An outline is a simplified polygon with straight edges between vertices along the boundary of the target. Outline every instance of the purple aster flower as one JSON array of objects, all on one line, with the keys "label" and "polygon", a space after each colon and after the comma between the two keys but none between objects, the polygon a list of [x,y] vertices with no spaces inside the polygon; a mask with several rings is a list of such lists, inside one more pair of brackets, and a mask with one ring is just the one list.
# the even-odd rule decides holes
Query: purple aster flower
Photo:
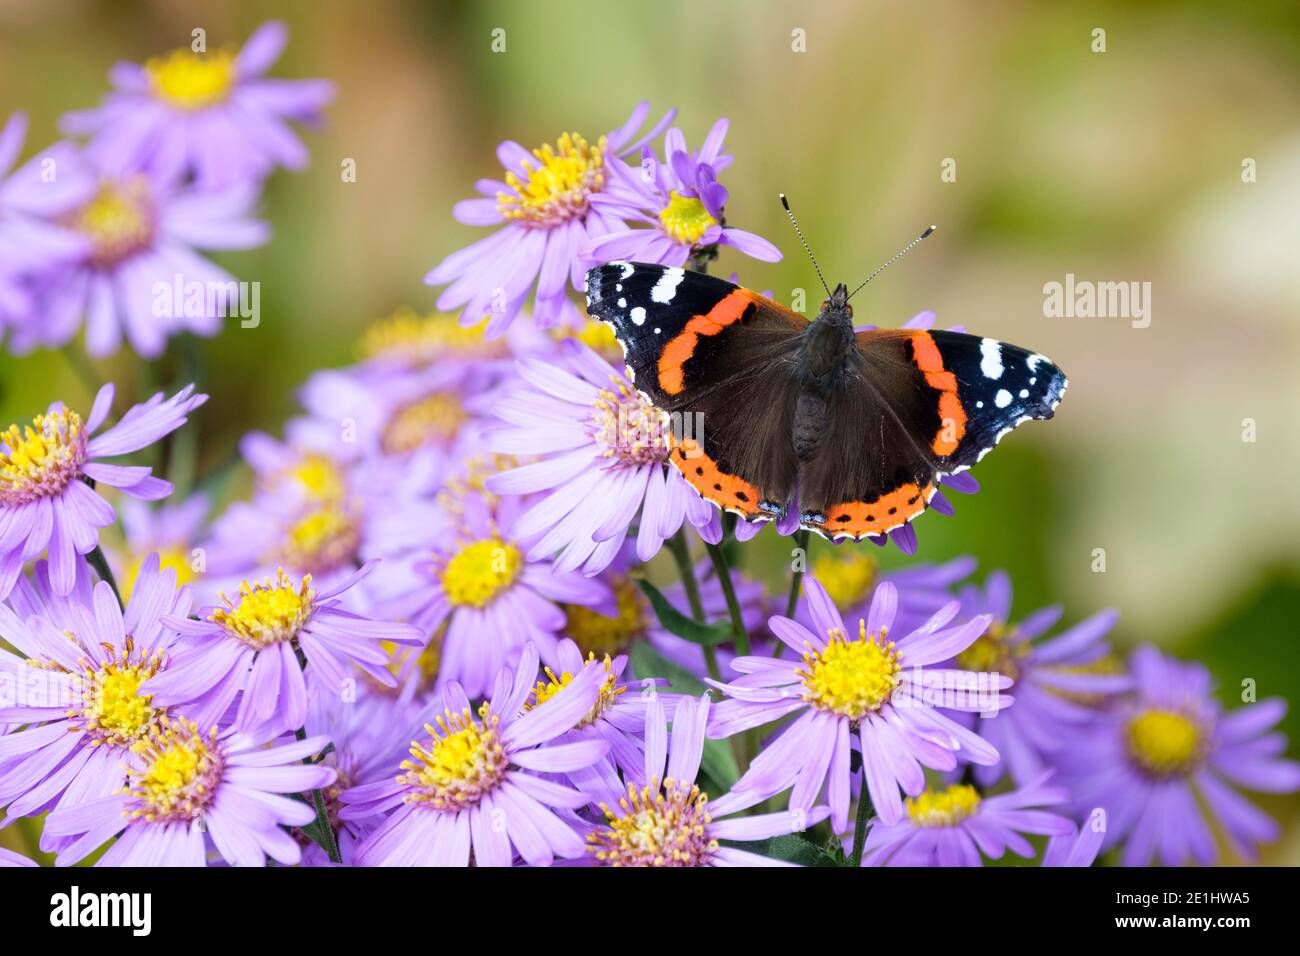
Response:
[{"label": "purple aster flower", "polygon": [[638,558],[648,561],[686,521],[698,528],[708,528],[714,511],[668,462],[671,434],[668,417],[651,405],[628,378],[580,342],[571,339],[561,344],[561,353],[571,361],[568,369],[540,360],[522,360],[517,368],[526,385],[497,403],[496,413],[509,424],[486,435],[492,450],[540,460],[489,478],[487,487],[494,492],[513,495],[543,493],[543,497],[519,520],[518,533],[534,542],[529,556],[557,555],[556,568],[598,574],[614,560],[635,521]]},{"label": "purple aster flower", "polygon": [[477,698],[489,692],[494,674],[516,662],[521,649],[529,642],[538,645],[546,662],[554,664],[558,636],[566,617],[558,602],[592,606],[607,595],[603,584],[557,568],[548,559],[529,560],[517,529],[525,503],[519,498],[494,499],[473,491],[445,500],[455,523],[451,534],[435,527],[423,549],[385,559],[374,589],[376,603],[391,617],[410,622],[440,645],[440,679],[458,681],[467,693]]},{"label": "purple aster flower", "polygon": [[571,821],[555,812],[583,807],[589,799],[582,793],[537,774],[573,773],[602,759],[609,745],[597,738],[561,743],[554,742],[591,713],[609,676],[601,667],[586,668],[567,685],[535,707],[526,707],[537,675],[538,649],[531,643],[524,648],[517,670],[502,669],[490,700],[474,711],[462,687],[453,680],[443,686],[441,713],[425,726],[427,740],[411,742],[410,757],[387,775],[342,792],[344,820],[388,814],[381,824],[366,836],[356,852],[356,863],[363,866],[467,866],[472,853],[476,866],[510,866],[516,853],[532,866],[547,866],[556,858],[580,858],[586,847]]},{"label": "purple aster flower", "polygon": [[724,225],[728,190],[717,179],[717,174],[730,165],[732,157],[722,152],[729,121],[717,120],[699,151],[690,151],[679,128],[670,129],[665,136],[663,163],[658,161],[648,145],[643,148],[640,173],[628,177],[624,188],[595,195],[590,201],[598,211],[626,221],[648,224],[652,229],[620,229],[587,242],[577,251],[585,266],[617,260],[633,260],[681,268],[698,251],[717,245],[730,246],[747,255],[766,262],[778,262],[782,257],[776,246],[754,234]]},{"label": "purple aster flower", "polygon": [[983,591],[971,586],[963,595],[963,614],[986,614],[992,621],[985,633],[953,660],[953,666],[972,671],[995,671],[1014,679],[1016,706],[989,719],[971,715],[967,722],[1003,756],[997,765],[973,767],[976,782],[989,788],[1006,773],[1022,787],[1038,777],[1053,764],[1052,755],[1069,746],[1097,720],[1097,707],[1109,696],[1126,690],[1132,685],[1104,638],[1118,620],[1118,612],[1105,610],[1047,640],[1037,640],[1054,626],[1063,612],[1058,605],[1037,610],[1018,623],[1011,623],[1012,584],[1004,571],[990,574]]},{"label": "purple aster flower", "polygon": [[[15,351],[62,346],[75,335],[84,318],[87,350],[94,356],[109,355],[119,348],[124,333],[133,351],[148,359],[162,354],[169,336],[186,331],[205,336],[216,335],[227,315],[236,314],[241,305],[240,285],[231,275],[194,251],[251,248],[267,241],[269,226],[248,216],[260,192],[255,184],[236,185],[220,191],[199,191],[191,187],[168,186],[143,173],[130,170],[110,171],[71,157],[57,171],[81,200],[50,221],[78,237],[80,254],[44,271],[34,291],[33,310],[39,319],[13,329],[12,346]],[[46,202],[41,181],[28,179],[18,191],[17,201],[30,204]]]},{"label": "purple aster flower", "polygon": [[0,847],[0,868],[7,867],[35,867],[39,865],[36,862],[14,851]]},{"label": "purple aster flower", "polygon": [[476,185],[482,197],[458,202],[452,213],[458,221],[473,226],[501,226],[494,234],[448,256],[424,277],[427,285],[448,285],[436,303],[440,310],[462,309],[462,324],[475,325],[488,316],[487,336],[495,339],[514,319],[535,287],[533,315],[539,327],[578,324],[580,316],[568,293],[583,286],[586,271],[576,251],[591,239],[621,228],[619,219],[592,204],[594,195],[627,192],[633,175],[620,159],[657,135],[674,117],[671,111],[646,136],[632,141],[650,111],[647,102],[637,106],[624,126],[591,143],[576,133],[564,133],[553,147],[548,143],[530,152],[511,140],[501,143],[496,154],[505,170],[504,181],[480,180]]},{"label": "purple aster flower", "polygon": [[298,653],[325,692],[341,693],[350,686],[352,664],[383,685],[393,687],[397,681],[387,667],[389,658],[381,642],[420,644],[424,639],[416,629],[400,624],[372,620],[342,609],[339,597],[372,569],[368,564],[335,588],[316,593],[309,574],[297,584],[283,573],[254,586],[245,582],[234,599],[223,597],[223,605],[203,608],[198,619],[170,616],[164,621],[181,634],[172,667],[146,682],[143,688],[164,705],[177,700],[198,700],[222,712],[243,690],[234,723],[239,732],[265,735],[302,727],[307,715],[307,683]]},{"label": "purple aster flower", "polygon": [[638,782],[635,778],[600,805],[606,819],[590,831],[586,838],[597,864],[611,866],[658,867],[728,866],[786,866],[790,864],[737,848],[721,845],[720,841],[751,842],[802,831],[826,818],[830,811],[825,807],[720,819],[751,804],[733,792],[711,802],[696,782],[702,756],[710,710],[708,694],[698,699],[685,697],[676,703],[670,738],[664,704],[656,694],[650,697],[645,723],[646,731],[644,766]]},{"label": "purple aster flower", "polygon": [[1077,736],[1056,757],[1078,809],[1106,811],[1106,849],[1125,842],[1120,861],[1127,866],[1145,865],[1157,857],[1163,865],[1182,865],[1190,858],[1202,864],[1212,864],[1217,856],[1214,838],[1205,816],[1207,811],[1238,854],[1253,859],[1255,845],[1278,838],[1278,824],[1239,794],[1237,787],[1271,793],[1292,793],[1300,788],[1300,764],[1283,758],[1287,739],[1274,729],[1287,708],[1280,697],[1258,701],[1226,714],[1213,698],[1210,672],[1201,664],[1180,662],[1147,645],[1135,650],[1129,664],[1135,690],[1112,706],[1103,725],[1089,734]]},{"label": "purple aster flower", "polygon": [[306,167],[309,155],[288,124],[292,121],[314,123],[335,93],[329,81],[268,79],[263,74],[278,60],[289,35],[283,23],[271,21],[258,28],[239,52],[225,48],[209,52],[179,49],[139,64],[119,62],[109,72],[114,89],[97,109],[67,114],[62,125],[67,133],[94,136],[89,150],[108,168],[147,169],[164,182],[172,183],[192,174],[202,188],[221,188],[262,178],[278,166],[296,170]]},{"label": "purple aster flower", "polygon": [[922,765],[945,772],[955,768],[959,757],[980,765],[998,760],[995,748],[942,713],[939,708],[986,712],[999,711],[1012,701],[998,692],[1011,684],[1007,677],[934,667],[972,644],[989,624],[987,616],[948,628],[960,607],[955,600],[897,642],[890,633],[896,616],[898,590],[888,581],[879,587],[853,638],[824,587],[811,577],[804,584],[815,630],[778,615],[768,621],[774,634],[802,657],[795,661],[762,657],[738,657],[731,668],[744,676],[719,686],[731,699],[718,704],[710,721],[709,737],[722,738],[793,715],[798,717],[765,747],[732,790],[746,793],[754,804],[793,786],[790,807],[809,810],[825,784],[835,830],[846,830],[850,797],[850,753],[854,737],[860,744],[867,788],[881,822],[892,826],[903,818],[904,806],[898,790],[915,797],[926,787]]},{"label": "purple aster flower", "polygon": [[150,467],[107,464],[99,460],[137,452],[185,424],[188,413],[208,400],[205,394],[194,395],[192,384],[165,401],[162,392],[128,410],[117,424],[94,436],[110,412],[115,388],[110,383],[99,390],[87,420],[57,402],[24,429],[14,425],[0,435],[0,599],[9,594],[24,563],[39,556],[48,546],[51,582],[58,593],[69,594],[74,584],[77,554],[87,554],[99,544],[99,530],[115,522],[115,510],[93,489],[93,482],[113,486],[134,497],[151,501],[166,497],[172,490],[170,483],[153,476]]},{"label": "purple aster flower", "polygon": [[54,811],[46,818],[44,836],[65,842],[55,862],[61,866],[74,864],[115,836],[116,841],[95,864],[99,866],[206,866],[210,845],[226,862],[238,866],[264,866],[268,857],[283,865],[295,865],[301,858],[300,846],[284,826],[304,826],[316,818],[312,805],[283,796],[328,786],[336,779],[333,768],[302,762],[326,747],[327,739],[315,737],[267,749],[244,735],[212,729],[204,733],[192,721],[165,719],[160,727],[133,748],[138,763],[129,770],[129,785],[124,791]]},{"label": "purple aster flower", "polygon": [[[556,654],[558,674],[550,667],[543,668],[545,680],[538,681],[529,700],[531,706],[536,706],[551,698],[587,669],[602,668],[606,677],[596,702],[590,711],[566,734],[556,740],[560,742],[589,739],[603,740],[609,747],[607,755],[591,765],[562,775],[577,789],[589,795],[612,788],[616,794],[622,789],[618,771],[642,783],[641,769],[644,763],[643,741],[645,734],[648,698],[659,696],[653,680],[628,684],[622,680],[628,660],[625,654],[612,658],[607,654],[600,660],[590,651],[585,658],[574,641],[566,639],[559,643]],[[677,695],[669,695],[675,705]]]},{"label": "purple aster flower", "polygon": [[187,615],[192,602],[187,588],[177,590],[175,571],[160,569],[156,555],[142,566],[134,594],[123,612],[107,582],[93,584],[89,570],[80,560],[72,592],[64,597],[52,589],[45,561],[36,563],[32,579],[22,578],[9,599],[12,609],[0,603],[0,635],[17,653],[0,652],[0,684],[17,692],[11,700],[0,694],[0,723],[24,724],[24,728],[0,737],[0,805],[7,805],[7,822],[118,793],[126,783],[126,767],[138,765],[133,748],[156,731],[169,716],[205,716],[188,700],[178,700],[175,706],[163,706],[140,688],[150,678],[172,667],[171,649],[178,635],[162,622],[165,615]]},{"label": "purple aster flower", "polygon": [[905,801],[906,815],[892,826],[874,818],[863,848],[862,866],[982,866],[983,858],[1000,859],[1007,850],[1023,858],[1033,858],[1038,853],[1023,834],[1067,837],[1076,831],[1070,819],[1042,808],[1059,806],[1069,798],[1064,788],[1047,786],[1050,770],[1024,787],[994,796],[983,796],[970,784],[957,784],[937,791],[929,788]]}]

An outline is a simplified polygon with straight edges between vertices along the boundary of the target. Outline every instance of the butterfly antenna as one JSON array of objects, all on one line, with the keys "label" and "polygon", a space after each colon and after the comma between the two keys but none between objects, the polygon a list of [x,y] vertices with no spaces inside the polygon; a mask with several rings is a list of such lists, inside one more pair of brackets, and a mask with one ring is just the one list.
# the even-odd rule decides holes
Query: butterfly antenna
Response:
[{"label": "butterfly antenna", "polygon": [[806,251],[828,296],[830,292],[823,275],[810,247],[803,234],[784,193],[780,193],[780,201],[790,219],[798,237]]},{"label": "butterfly antenna", "polygon": [[927,238],[936,230],[937,226],[931,225],[919,236],[908,244],[894,256],[879,267],[849,295],[850,299],[868,283],[922,241]]}]

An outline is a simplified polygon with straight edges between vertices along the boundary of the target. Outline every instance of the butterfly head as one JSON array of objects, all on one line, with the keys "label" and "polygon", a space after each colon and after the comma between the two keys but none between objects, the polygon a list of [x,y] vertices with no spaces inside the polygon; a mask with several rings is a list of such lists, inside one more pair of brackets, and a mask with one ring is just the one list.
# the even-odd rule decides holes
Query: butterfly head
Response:
[{"label": "butterfly head", "polygon": [[849,293],[845,284],[840,283],[822,303],[819,317],[833,322],[840,321],[851,322],[853,315],[853,307],[848,303]]}]

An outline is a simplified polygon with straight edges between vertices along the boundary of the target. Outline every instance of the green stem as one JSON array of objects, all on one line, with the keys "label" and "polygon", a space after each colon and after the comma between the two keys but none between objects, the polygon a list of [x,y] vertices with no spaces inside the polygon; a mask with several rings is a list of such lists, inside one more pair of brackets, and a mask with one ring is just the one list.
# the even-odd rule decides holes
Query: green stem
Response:
[{"label": "green stem", "polygon": [[87,556],[87,561],[95,571],[100,579],[109,584],[118,602],[120,607],[125,607],[116,580],[100,545],[96,546]]},{"label": "green stem", "polygon": [[795,533],[795,546],[801,552],[800,559],[801,568],[793,570],[790,590],[787,602],[785,617],[793,618],[800,594],[802,578],[805,573],[801,566],[807,566],[810,531],[806,529],[801,529]]},{"label": "green stem", "polygon": [[[330,861],[337,864],[342,862],[341,855],[333,828],[330,824],[324,795],[321,789],[317,788],[312,790],[312,797],[317,816],[316,820],[317,826],[325,841],[324,848]],[[295,732],[296,739],[300,741],[306,739],[305,728],[299,727]],[[303,763],[311,763],[310,758],[306,758]]]},{"label": "green stem", "polygon": [[849,866],[860,867],[863,849],[867,833],[867,824],[873,809],[868,789],[865,764],[862,769],[861,787],[855,825],[853,849],[852,854],[849,859]]},{"label": "green stem", "polygon": [[[678,531],[667,543],[678,569],[691,610],[692,617],[697,621],[703,623],[707,622],[698,581],[696,577],[684,529]],[[715,647],[707,646],[702,648],[709,676],[716,681],[723,681]]]},{"label": "green stem", "polygon": [[729,566],[721,545],[705,543],[725,598],[731,621],[734,642],[738,655],[747,656],[751,654],[750,642],[739,603],[736,596]]}]

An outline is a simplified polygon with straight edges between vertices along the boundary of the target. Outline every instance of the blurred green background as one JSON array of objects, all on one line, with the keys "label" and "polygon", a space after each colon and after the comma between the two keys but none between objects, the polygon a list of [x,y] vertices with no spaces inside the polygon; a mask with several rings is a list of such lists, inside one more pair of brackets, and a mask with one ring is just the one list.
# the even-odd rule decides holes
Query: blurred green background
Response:
[{"label": "blurred green background", "polygon": [[[478,177],[498,175],[493,149],[505,137],[531,147],[572,129],[592,138],[621,124],[636,101],[680,108],[679,124],[695,146],[718,116],[731,118],[728,222],[772,238],[788,255],[774,267],[726,253],[716,269],[788,302],[796,287],[817,304],[816,280],[775,199],[787,191],[830,281],[856,282],[930,222],[940,232],[855,301],[859,321],[895,325],[919,311],[1048,353],[1069,372],[1072,387],[1054,423],[1026,427],[975,470],[985,490],[956,500],[959,516],[919,522],[922,559],[971,553],[1014,574],[1017,615],[1054,600],[1066,604],[1068,622],[1109,604],[1121,608],[1120,643],[1151,641],[1212,666],[1225,702],[1237,703],[1243,680],[1300,703],[1300,500],[1292,490],[1300,465],[1300,109],[1300,7],[1292,1],[1062,4],[1019,2],[960,3],[591,2],[185,2],[6,0],[0,7],[0,118],[24,108],[32,124],[26,157],[56,137],[59,114],[98,102],[111,64],[177,48],[201,25],[211,44],[240,43],[265,18],[284,18],[293,35],[275,76],[328,76],[339,89],[325,129],[305,134],[314,159],[307,173],[273,177],[263,204],[276,236],[264,249],[216,257],[241,279],[261,282],[262,325],[201,343],[209,403],[197,419],[205,470],[229,459],[241,434],[253,426],[275,430],[294,409],[294,390],[314,368],[351,361],[358,331],[399,304],[428,310],[437,295],[420,281],[428,267],[481,234],[449,217]],[[85,406],[91,390],[60,352],[0,358],[0,424],[29,417],[57,397]],[[1121,318],[1045,318],[1043,285],[1077,279],[1152,282],[1151,326],[1140,330]],[[1264,862],[1300,863],[1300,807],[1293,796],[1261,800],[1288,828]],[[95,370],[131,390],[143,377],[125,352]],[[341,182],[340,163],[355,158],[359,181]],[[171,354],[154,377],[165,382],[180,361]],[[1294,710],[1286,724],[1295,755],[1300,722]],[[491,52],[493,29],[506,30],[506,52]],[[1242,182],[1243,160],[1254,159],[1258,181]],[[941,181],[944,160],[956,160],[956,181]],[[1242,441],[1243,419],[1255,420],[1256,441]],[[794,30],[804,30],[806,53],[792,51]],[[1106,30],[1106,52],[1092,51],[1097,28]],[[1105,573],[1094,572],[1095,549],[1105,549]]]}]

